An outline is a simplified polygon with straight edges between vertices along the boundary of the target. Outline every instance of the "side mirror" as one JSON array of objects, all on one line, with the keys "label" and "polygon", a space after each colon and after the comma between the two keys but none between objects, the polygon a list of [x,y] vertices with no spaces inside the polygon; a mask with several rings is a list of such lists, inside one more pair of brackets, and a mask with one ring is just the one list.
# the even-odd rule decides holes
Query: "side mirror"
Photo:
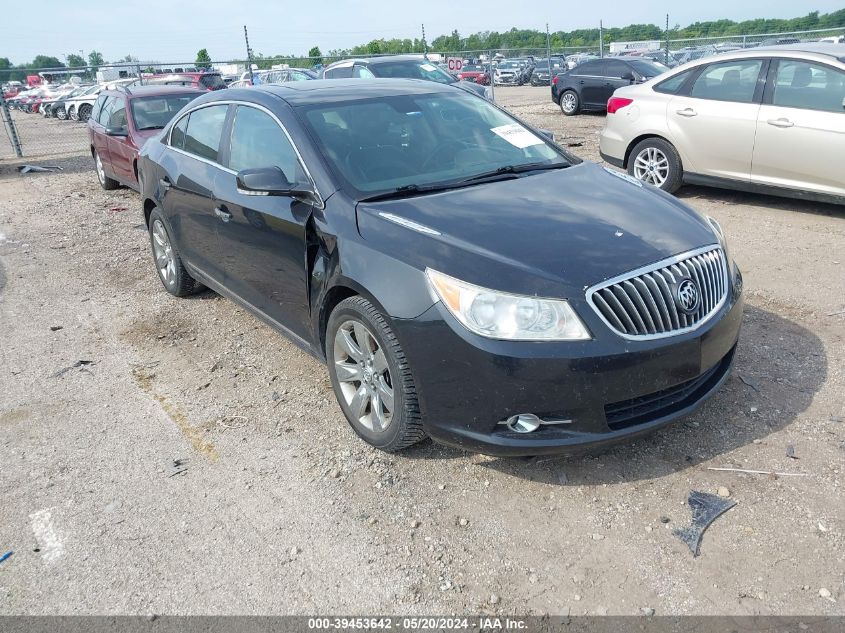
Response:
[{"label": "side mirror", "polygon": [[237,187],[240,192],[249,195],[265,195],[299,197],[313,197],[314,193],[310,186],[296,185],[289,182],[281,168],[275,167],[250,169],[239,171],[236,177]]},{"label": "side mirror", "polygon": [[628,81],[632,83],[637,79],[632,71],[626,71],[622,74],[621,79],[624,80]]},{"label": "side mirror", "polygon": [[128,137],[128,129],[124,126],[120,127],[107,127],[105,131],[106,135],[116,137]]}]

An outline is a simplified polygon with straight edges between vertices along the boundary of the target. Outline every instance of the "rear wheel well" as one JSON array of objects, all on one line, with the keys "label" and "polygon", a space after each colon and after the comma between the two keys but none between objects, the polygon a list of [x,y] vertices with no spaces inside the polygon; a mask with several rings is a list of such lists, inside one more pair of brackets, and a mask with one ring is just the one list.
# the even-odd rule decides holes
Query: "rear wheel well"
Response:
[{"label": "rear wheel well", "polygon": [[335,307],[342,301],[350,297],[360,294],[348,286],[335,286],[329,290],[322,304],[319,322],[321,351],[325,353],[327,324],[330,316]]},{"label": "rear wheel well", "polygon": [[[623,167],[627,169],[630,156],[633,149],[639,143],[644,140],[651,138],[659,139],[675,147],[669,140],[657,134],[644,134],[637,137],[631,141],[626,149],[623,161]],[[677,148],[674,149],[677,153]]]}]

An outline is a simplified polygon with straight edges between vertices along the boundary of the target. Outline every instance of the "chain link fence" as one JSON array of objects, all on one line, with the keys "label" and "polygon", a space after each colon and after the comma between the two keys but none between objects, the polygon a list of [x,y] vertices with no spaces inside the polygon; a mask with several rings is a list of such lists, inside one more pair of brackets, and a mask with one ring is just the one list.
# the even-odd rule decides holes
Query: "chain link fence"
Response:
[{"label": "chain link fence", "polygon": [[[250,66],[244,59],[197,66],[196,62],[126,62],[95,67],[10,69],[0,71],[0,83],[6,96],[0,99],[0,113],[5,133],[0,139],[0,159],[31,158],[64,154],[86,154],[89,150],[86,120],[92,109],[100,89],[121,84],[134,85],[139,84],[180,83],[207,89],[222,88],[226,83],[239,81],[249,74]],[[458,58],[474,63],[488,63],[495,59],[532,58],[543,59],[550,54],[575,62],[588,56],[635,55],[647,57],[674,67],[700,58],[740,49],[808,41],[837,40],[845,36],[845,27],[824,30],[687,39],[664,38],[659,40],[642,40],[626,42],[611,41],[599,30],[599,41],[589,45],[548,48],[502,48],[490,50],[427,51],[431,62],[444,62],[449,58]],[[252,63],[260,71],[286,67],[313,69],[344,59],[376,55],[325,55],[321,57],[279,57],[254,59]]]}]

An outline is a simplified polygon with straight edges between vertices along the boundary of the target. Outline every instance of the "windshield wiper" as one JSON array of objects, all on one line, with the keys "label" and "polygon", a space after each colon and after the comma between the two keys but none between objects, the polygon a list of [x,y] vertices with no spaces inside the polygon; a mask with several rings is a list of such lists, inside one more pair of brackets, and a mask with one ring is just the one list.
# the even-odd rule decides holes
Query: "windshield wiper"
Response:
[{"label": "windshield wiper", "polygon": [[571,166],[565,162],[559,163],[532,163],[520,165],[508,165],[489,172],[485,172],[465,179],[437,184],[420,186],[415,184],[408,184],[386,192],[360,199],[359,202],[371,202],[391,199],[395,199],[418,194],[439,192],[462,188],[489,179],[512,178],[517,174],[529,171],[556,169],[560,169]]},{"label": "windshield wiper", "polygon": [[408,184],[389,191],[360,199],[359,202],[371,202],[392,199],[396,199],[420,193],[426,193],[440,191],[445,191],[454,187],[447,185],[434,185],[422,186],[414,184]]},{"label": "windshield wiper", "polygon": [[153,130],[158,129],[162,129],[165,127],[162,125],[153,125],[151,126],[147,126],[138,128],[138,131]]},{"label": "windshield wiper", "polygon": [[491,171],[481,173],[466,179],[460,182],[466,183],[478,181],[505,175],[517,174],[526,172],[539,170],[562,169],[570,166],[568,162],[548,163],[530,163],[518,165],[507,165]]}]

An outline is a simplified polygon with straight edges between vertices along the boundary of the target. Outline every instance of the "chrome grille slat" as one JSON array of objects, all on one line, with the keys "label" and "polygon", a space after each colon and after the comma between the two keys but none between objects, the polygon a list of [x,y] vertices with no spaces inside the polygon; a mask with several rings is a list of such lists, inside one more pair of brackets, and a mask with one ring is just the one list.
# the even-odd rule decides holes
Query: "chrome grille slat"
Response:
[{"label": "chrome grille slat", "polygon": [[[711,318],[725,303],[729,289],[727,263],[721,247],[713,245],[678,255],[609,280],[588,289],[586,293],[587,300],[602,320],[613,330],[625,338],[637,339],[662,338],[695,329]],[[692,314],[688,314],[679,308],[675,298],[676,284],[688,278],[697,286],[699,293],[699,306]]]}]

